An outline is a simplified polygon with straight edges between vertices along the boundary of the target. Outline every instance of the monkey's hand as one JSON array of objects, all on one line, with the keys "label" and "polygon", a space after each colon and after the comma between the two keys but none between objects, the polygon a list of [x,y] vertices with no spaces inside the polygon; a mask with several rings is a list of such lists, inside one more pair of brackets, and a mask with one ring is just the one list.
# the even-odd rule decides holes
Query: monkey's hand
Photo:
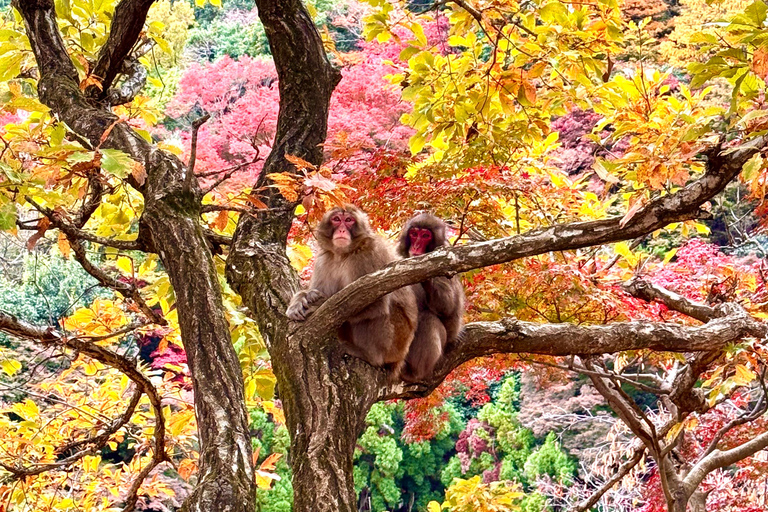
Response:
[{"label": "monkey's hand", "polygon": [[299,291],[294,295],[286,312],[287,317],[294,321],[303,321],[325,301],[326,297],[319,290],[313,289]]}]

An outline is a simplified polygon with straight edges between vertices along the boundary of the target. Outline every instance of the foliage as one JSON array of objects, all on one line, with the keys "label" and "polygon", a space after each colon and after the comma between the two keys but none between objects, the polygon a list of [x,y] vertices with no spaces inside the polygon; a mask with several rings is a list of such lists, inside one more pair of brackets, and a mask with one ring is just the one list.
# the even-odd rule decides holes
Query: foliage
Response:
[{"label": "foliage", "polygon": [[430,510],[446,510],[450,512],[496,512],[522,510],[517,502],[523,494],[504,482],[483,483],[478,476],[466,480],[458,479],[447,489],[445,502],[439,506],[430,506]]},{"label": "foliage", "polygon": [[[25,255],[23,262],[23,275],[17,280],[0,275],[0,309],[35,323],[45,324],[54,322],[80,308],[89,305],[94,299],[112,296],[98,287],[98,282],[86,273],[78,263],[70,259],[65,259],[58,254],[47,254],[41,250]],[[4,334],[0,334],[0,338],[7,344],[8,337]]]},{"label": "foliage", "polygon": [[[451,221],[452,243],[508,236],[561,223],[619,216],[623,227],[649,202],[680,190],[706,170],[704,155],[719,139],[727,148],[766,131],[765,82],[768,70],[764,28],[768,14],[765,3],[684,1],[673,33],[659,45],[664,59],[654,63],[650,30],[663,36],[670,12],[662,2],[562,2],[553,0],[453,3],[429,10],[421,3],[371,0],[366,8],[335,1],[315,1],[310,9],[343,76],[332,97],[325,167],[318,169],[293,155],[288,158],[299,172],[269,175],[270,184],[296,205],[300,221],[291,233],[290,256],[300,271],[311,261],[307,228],[328,204],[348,199],[366,208],[375,226],[393,235],[414,210],[429,209]],[[37,99],[38,71],[19,17],[9,12],[0,22],[0,228],[12,234],[31,231],[23,279],[0,277],[0,310],[63,334],[61,340],[82,339],[138,363],[159,396],[159,411],[145,393],[120,424],[135,387],[120,370],[76,351],[40,342],[36,356],[62,359],[56,373],[36,373],[35,360],[17,356],[19,344],[4,337],[0,365],[7,379],[27,384],[25,391],[0,404],[0,477],[0,509],[33,510],[117,510],[138,481],[142,506],[171,508],[195,477],[199,447],[186,358],[181,343],[175,292],[157,256],[94,241],[108,237],[127,246],[136,239],[145,205],[134,184],[147,179],[145,163],[101,144],[87,144]],[[543,443],[519,422],[516,378],[505,379],[493,401],[487,383],[524,364],[520,358],[495,356],[461,367],[433,396],[407,404],[379,403],[370,411],[355,454],[355,488],[369,509],[488,510],[543,510],[554,486],[563,495],[582,484],[573,462],[550,432]],[[250,190],[273,143],[279,111],[277,77],[255,9],[243,0],[224,2],[224,9],[163,0],[153,7],[135,58],[150,71],[147,93],[111,110],[160,149],[190,155],[193,120],[212,114],[199,131],[195,169],[206,187],[231,171],[234,177],[207,194],[204,222],[216,236],[232,236],[238,215],[266,207],[259,190]],[[641,239],[593,249],[549,253],[465,274],[469,319],[495,320],[513,315],[520,321],[609,326],[619,320],[694,322],[658,303],[647,304],[620,291],[619,283],[640,276],[692,300],[714,305],[736,301],[757,318],[767,318],[764,261],[708,244],[706,225],[690,220]],[[288,512],[293,504],[287,453],[290,442],[265,344],[237,294],[227,286],[218,261],[223,307],[241,365],[254,440],[259,510]],[[680,438],[674,457],[684,465],[702,456],[717,432],[758,402],[765,350],[760,339],[729,347],[701,373],[696,387],[708,411],[688,411],[668,432]],[[57,1],[60,29],[84,91],[102,85],[92,68],[107,37],[116,2]],[[743,240],[760,246],[758,224],[749,209],[766,218],[766,160],[760,153],[747,163],[733,195],[749,194],[737,215],[729,199],[716,204],[717,221],[738,215]],[[721,509],[747,507],[740,489],[759,495],[766,468],[757,456],[715,473],[701,487]],[[639,352],[604,357],[613,373],[632,367],[654,382],[674,373],[683,360],[668,354]],[[647,511],[666,507],[660,474],[644,461],[632,476]],[[669,412],[643,380],[644,391],[624,392],[640,411],[661,425]],[[162,420],[167,428],[167,449],[176,470],[141,472],[152,464],[153,436]],[[54,222],[73,221],[93,196],[99,204],[79,227],[93,242],[55,230]],[[723,450],[766,431],[763,419],[734,428],[721,440]],[[567,370],[574,359],[538,358],[544,377]],[[728,85],[725,104],[707,86],[714,80]],[[604,460],[608,469],[621,462],[625,452],[618,449]],[[49,470],[19,478],[15,470],[39,467]],[[64,259],[44,257],[42,249],[54,246]],[[212,243],[213,252],[223,260],[231,249]],[[100,441],[97,434],[112,423],[119,426]],[[98,280],[78,269],[99,266]],[[120,293],[91,290],[96,281]],[[709,23],[739,12],[733,22]],[[657,26],[639,20],[650,15]]]},{"label": "foliage", "polygon": [[684,67],[691,61],[701,60],[706,55],[701,50],[701,43],[713,37],[717,37],[721,30],[719,22],[744,11],[752,2],[748,0],[723,0],[715,2],[709,2],[705,0],[680,0],[680,14],[675,18],[674,27],[667,40],[660,43],[660,50],[663,58],[673,65]]},{"label": "foliage", "polygon": [[454,449],[455,437],[463,425],[452,405],[442,406],[449,418],[432,440],[407,443],[402,440],[403,416],[402,405],[379,403],[372,408],[366,419],[367,427],[357,443],[360,449],[356,450],[354,471],[356,491],[372,511],[391,510],[414,499],[413,506],[423,510],[429,501],[442,497],[443,487],[439,479],[439,473],[447,458]]}]

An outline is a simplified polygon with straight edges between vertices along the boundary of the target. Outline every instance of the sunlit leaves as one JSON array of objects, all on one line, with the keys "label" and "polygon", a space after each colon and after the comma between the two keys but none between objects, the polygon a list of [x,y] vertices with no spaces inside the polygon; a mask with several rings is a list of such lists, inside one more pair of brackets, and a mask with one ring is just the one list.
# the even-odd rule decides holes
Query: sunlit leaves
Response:
[{"label": "sunlit leaves", "polygon": [[505,482],[498,482],[484,483],[479,475],[468,479],[456,479],[446,491],[446,500],[440,505],[435,502],[429,503],[429,510],[437,512],[441,511],[454,512],[505,512],[520,510],[520,501],[524,494],[516,485]]}]

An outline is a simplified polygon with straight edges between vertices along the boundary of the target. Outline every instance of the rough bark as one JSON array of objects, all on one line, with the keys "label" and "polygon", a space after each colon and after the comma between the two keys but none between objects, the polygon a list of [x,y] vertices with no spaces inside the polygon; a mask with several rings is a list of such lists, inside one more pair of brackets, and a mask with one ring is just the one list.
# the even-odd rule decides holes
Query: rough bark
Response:
[{"label": "rough bark", "polygon": [[[213,260],[199,221],[202,194],[195,179],[185,185],[186,168],[176,157],[156,149],[108,110],[83,95],[79,89],[78,78],[58,31],[53,2],[49,0],[15,1],[14,6],[22,13],[40,72],[38,91],[41,101],[50,107],[73,130],[93,145],[122,150],[144,165],[148,175],[144,184],[131,183],[144,194],[145,207],[140,223],[140,238],[145,246],[157,252],[168,273],[175,292],[182,339],[186,351],[195,393],[195,407],[201,446],[198,486],[184,505],[184,510],[253,511],[255,497],[251,459],[251,446],[240,365],[231,341]],[[135,28],[143,26],[143,18],[151,2],[124,1],[117,7],[109,44],[116,38],[113,49],[106,60],[109,69],[117,69],[138,35]],[[130,12],[142,17],[135,20]],[[131,23],[129,28],[120,23]]]},{"label": "rough bark", "polygon": [[[270,217],[241,216],[228,259],[227,276],[234,289],[239,292],[259,323],[260,330],[269,348],[291,438],[291,462],[293,477],[295,511],[356,511],[354,487],[351,478],[354,447],[364,425],[365,413],[376,400],[376,389],[366,381],[366,373],[347,370],[345,360],[331,349],[332,343],[316,343],[313,339],[290,337],[284,312],[292,295],[297,289],[297,277],[285,256],[285,244],[295,205],[273,192],[268,192],[266,200],[271,209],[284,212]],[[265,171],[256,186],[264,186],[266,173],[297,171],[284,158],[286,152],[318,165],[322,158],[321,144],[325,141],[330,96],[341,75],[328,62],[318,33],[300,0],[258,0],[257,6],[269,40],[279,77],[280,111],[274,147],[265,164]]]},{"label": "rough bark", "polygon": [[[270,190],[265,200],[274,216],[242,216],[232,243],[226,277],[255,317],[270,352],[291,436],[291,453],[295,511],[351,511],[356,509],[351,470],[354,446],[370,406],[380,399],[422,396],[439,384],[453,367],[474,357],[499,352],[528,352],[554,354],[597,353],[644,347],[688,351],[692,345],[711,349],[760,329],[736,312],[692,331],[679,326],[631,324],[584,329],[573,326],[546,326],[513,320],[468,325],[462,343],[451,348],[430,382],[407,386],[387,383],[386,374],[356,359],[343,356],[333,333],[343,320],[394,289],[440,275],[446,275],[556,250],[567,250],[640,237],[673,222],[698,218],[700,206],[720,191],[740,171],[742,164],[766,142],[762,138],[725,157],[712,151],[707,174],[679,192],[653,201],[626,223],[618,219],[560,225],[510,238],[436,251],[430,255],[401,262],[357,281],[326,302],[309,321],[297,326],[288,324],[284,312],[297,286],[296,274],[289,266],[284,250],[294,205]],[[256,186],[264,186],[266,173],[295,171],[283,158],[287,152],[318,165],[322,156],[317,145],[325,139],[328,100],[338,77],[323,55],[321,41],[299,0],[258,0],[257,5],[269,39],[280,81],[280,111],[275,147]]]}]

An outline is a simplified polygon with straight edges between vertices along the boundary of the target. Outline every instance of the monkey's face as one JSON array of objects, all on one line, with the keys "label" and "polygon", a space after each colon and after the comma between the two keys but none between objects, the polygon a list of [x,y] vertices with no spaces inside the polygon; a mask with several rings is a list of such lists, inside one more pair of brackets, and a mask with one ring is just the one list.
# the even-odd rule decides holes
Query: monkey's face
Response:
[{"label": "monkey's face", "polygon": [[355,217],[350,213],[343,211],[339,211],[332,214],[330,222],[333,229],[332,241],[335,248],[345,249],[349,247],[352,241],[352,235],[354,231],[356,223]]},{"label": "monkey's face", "polygon": [[433,239],[433,234],[430,229],[418,227],[413,227],[408,231],[409,247],[409,255],[412,256],[422,255],[430,251]]}]

